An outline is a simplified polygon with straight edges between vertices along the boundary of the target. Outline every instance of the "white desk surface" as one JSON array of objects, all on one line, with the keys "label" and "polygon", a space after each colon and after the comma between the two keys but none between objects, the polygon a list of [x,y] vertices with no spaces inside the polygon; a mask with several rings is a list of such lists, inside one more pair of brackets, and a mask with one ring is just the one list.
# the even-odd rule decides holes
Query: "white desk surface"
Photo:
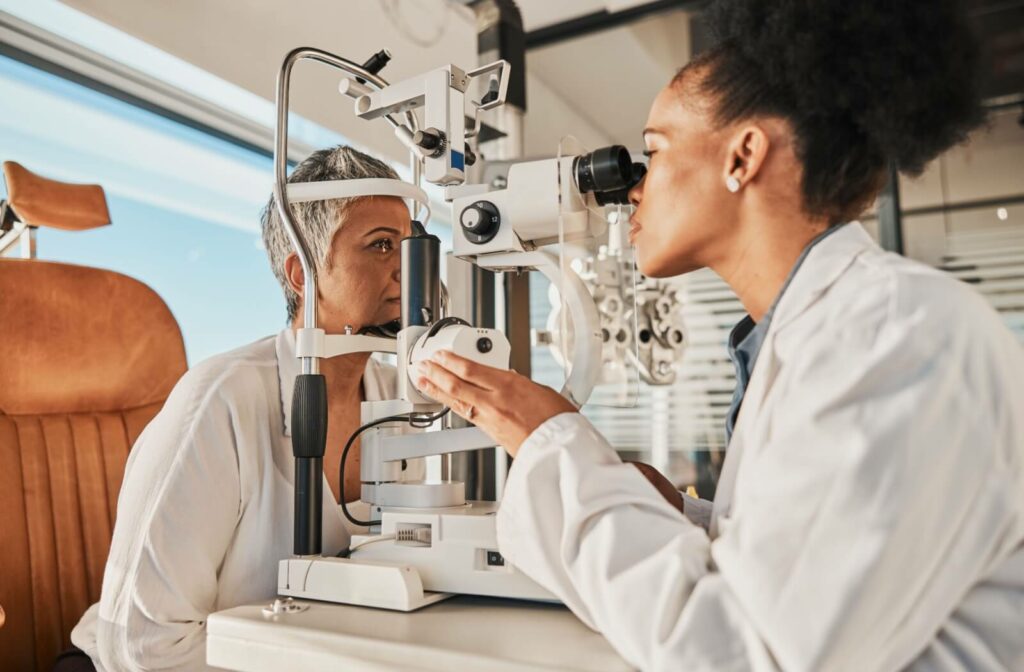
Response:
[{"label": "white desk surface", "polygon": [[535,670],[577,670],[616,671],[632,669],[599,634],[591,631],[562,605],[556,605],[466,596],[459,596],[410,613],[314,602],[303,613],[263,616],[262,605],[241,606],[211,615],[207,625],[207,656],[209,665],[249,672],[279,672],[283,670],[487,670],[510,671]]}]

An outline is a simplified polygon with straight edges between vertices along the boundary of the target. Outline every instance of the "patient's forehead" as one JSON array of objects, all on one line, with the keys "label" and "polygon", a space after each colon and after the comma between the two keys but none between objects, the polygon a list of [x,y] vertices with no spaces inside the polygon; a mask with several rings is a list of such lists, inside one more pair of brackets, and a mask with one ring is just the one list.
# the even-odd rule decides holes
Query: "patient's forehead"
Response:
[{"label": "patient's forehead", "polygon": [[410,230],[410,212],[403,200],[395,197],[372,197],[360,199],[349,205],[343,213],[343,228],[355,235],[371,231],[380,227],[394,228],[404,235]]}]

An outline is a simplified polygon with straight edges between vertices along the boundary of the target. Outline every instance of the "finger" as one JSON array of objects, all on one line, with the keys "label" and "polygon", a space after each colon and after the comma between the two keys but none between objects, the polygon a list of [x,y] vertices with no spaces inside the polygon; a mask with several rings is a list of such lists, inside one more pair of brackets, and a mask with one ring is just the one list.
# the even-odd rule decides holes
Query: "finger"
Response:
[{"label": "finger", "polygon": [[420,375],[449,398],[465,404],[479,405],[485,402],[484,396],[486,391],[469,382],[464,380],[444,367],[431,361],[422,361],[420,365]]},{"label": "finger", "polygon": [[461,416],[460,410],[468,410],[468,406],[459,400],[452,397],[446,393],[428,379],[424,377],[420,377],[417,381],[417,387],[421,392],[443,405],[451,409]]},{"label": "finger", "polygon": [[424,377],[420,377],[417,381],[417,386],[423,393],[452,410],[455,413],[464,419],[472,421],[478,418],[479,413],[474,406],[467,402],[455,398],[447,394],[431,381]]},{"label": "finger", "polygon": [[460,356],[450,351],[442,350],[434,354],[433,360],[460,378],[469,382],[483,389],[492,390],[501,389],[503,380],[508,375],[506,370],[488,366]]}]

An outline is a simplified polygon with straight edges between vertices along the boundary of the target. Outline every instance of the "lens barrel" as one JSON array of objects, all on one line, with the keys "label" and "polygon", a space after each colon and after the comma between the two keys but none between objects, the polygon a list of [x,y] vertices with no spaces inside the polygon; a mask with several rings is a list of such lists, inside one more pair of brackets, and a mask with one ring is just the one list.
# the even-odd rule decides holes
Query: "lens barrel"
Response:
[{"label": "lens barrel", "polygon": [[646,171],[644,164],[633,163],[628,150],[619,144],[598,149],[590,153],[581,155],[576,158],[574,169],[576,184],[581,193],[594,193],[595,198],[600,205],[628,202],[628,191],[642,179]]},{"label": "lens barrel", "polygon": [[627,185],[620,189],[601,192],[595,192],[594,196],[597,203],[602,206],[614,204],[629,204],[629,199],[628,192],[643,179],[647,172],[647,167],[641,163],[633,163],[631,177]]},{"label": "lens barrel", "polygon": [[631,160],[628,150],[619,144],[598,149],[588,154],[580,155],[577,159],[575,167],[577,185],[581,192],[606,191],[620,189],[625,185],[631,174]]}]

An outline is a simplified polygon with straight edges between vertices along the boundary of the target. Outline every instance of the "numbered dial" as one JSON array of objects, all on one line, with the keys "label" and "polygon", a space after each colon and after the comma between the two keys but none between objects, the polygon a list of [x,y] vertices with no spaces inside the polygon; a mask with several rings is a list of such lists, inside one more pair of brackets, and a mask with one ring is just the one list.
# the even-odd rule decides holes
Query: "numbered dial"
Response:
[{"label": "numbered dial", "polygon": [[500,227],[500,214],[496,206],[489,201],[478,201],[464,209],[460,216],[460,223],[466,239],[475,244],[487,243],[495,237]]}]

